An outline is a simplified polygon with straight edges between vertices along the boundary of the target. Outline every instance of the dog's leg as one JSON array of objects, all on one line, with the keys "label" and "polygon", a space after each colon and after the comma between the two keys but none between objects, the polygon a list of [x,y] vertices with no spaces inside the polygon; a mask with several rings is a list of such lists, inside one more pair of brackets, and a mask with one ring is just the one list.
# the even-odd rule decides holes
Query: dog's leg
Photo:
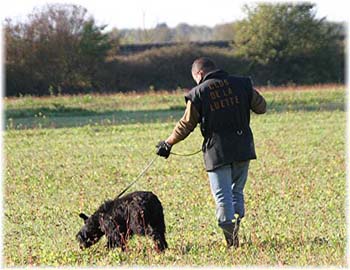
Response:
[{"label": "dog's leg", "polygon": [[149,227],[147,230],[147,235],[149,235],[152,239],[153,240],[155,245],[154,247],[155,251],[159,253],[164,251],[168,246],[167,242],[166,242],[164,233],[161,233],[156,230],[152,229],[154,228]]},{"label": "dog's leg", "polygon": [[105,219],[101,224],[102,231],[104,232],[107,239],[107,249],[112,249],[116,247],[121,247],[124,252],[125,248],[125,233],[122,232],[122,228],[112,220],[110,219]]},{"label": "dog's leg", "polygon": [[126,249],[128,239],[128,235],[126,233],[122,232],[120,234],[120,242],[119,242],[121,249],[123,252],[127,250]]},{"label": "dog's leg", "polygon": [[107,249],[112,249],[116,247],[116,244],[117,242],[114,236],[112,235],[108,235],[107,238]]},{"label": "dog's leg", "polygon": [[127,238],[125,234],[117,232],[113,232],[112,234],[106,235],[107,239],[107,247],[108,249],[112,249],[118,247],[120,247],[123,252],[126,251],[127,242]]},{"label": "dog's leg", "polygon": [[168,248],[168,245],[166,241],[164,233],[159,233],[159,244],[161,251],[166,250],[164,249]]}]

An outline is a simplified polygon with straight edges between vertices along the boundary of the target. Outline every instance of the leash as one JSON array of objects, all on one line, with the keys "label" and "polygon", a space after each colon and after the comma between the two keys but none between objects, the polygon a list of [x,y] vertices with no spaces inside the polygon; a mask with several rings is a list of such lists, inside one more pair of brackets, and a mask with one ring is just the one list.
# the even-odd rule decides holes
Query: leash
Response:
[{"label": "leash", "polygon": [[[132,186],[145,174],[152,165],[156,159],[157,158],[157,154],[147,165],[135,179],[115,198],[117,199],[119,198]],[[201,152],[201,149],[198,150],[198,151],[191,153],[186,154],[170,152],[170,154],[180,156],[192,156]]]},{"label": "leash", "polygon": [[198,150],[198,151],[191,153],[184,154],[180,153],[169,152],[171,153],[169,154],[180,156],[192,156],[197,154],[203,150],[201,149]]},{"label": "leash", "polygon": [[141,178],[148,170],[154,162],[156,160],[157,156],[157,154],[148,164],[143,170],[136,178],[136,179],[131,182],[116,198],[117,199],[121,197],[125,192]]}]

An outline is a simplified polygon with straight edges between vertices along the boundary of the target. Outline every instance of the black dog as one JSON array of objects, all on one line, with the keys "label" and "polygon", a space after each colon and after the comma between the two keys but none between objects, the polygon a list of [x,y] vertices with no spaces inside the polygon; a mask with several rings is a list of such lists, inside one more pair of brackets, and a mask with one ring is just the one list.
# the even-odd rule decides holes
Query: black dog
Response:
[{"label": "black dog", "polygon": [[84,220],[85,224],[81,229],[77,235],[78,240],[81,248],[87,248],[96,243],[104,234],[107,239],[107,248],[121,247],[124,252],[127,241],[131,238],[133,234],[151,236],[155,243],[155,251],[160,252],[168,247],[165,237],[165,225],[162,205],[158,198],[152,192],[138,191],[129,194],[124,197],[113,200],[106,201],[93,215],[89,217],[82,213],[79,216]]}]

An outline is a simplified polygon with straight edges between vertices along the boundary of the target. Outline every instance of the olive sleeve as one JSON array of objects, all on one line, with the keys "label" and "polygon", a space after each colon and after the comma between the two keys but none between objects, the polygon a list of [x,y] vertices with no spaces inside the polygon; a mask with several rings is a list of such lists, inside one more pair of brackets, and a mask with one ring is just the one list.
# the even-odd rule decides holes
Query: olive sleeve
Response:
[{"label": "olive sleeve", "polygon": [[251,104],[251,107],[252,111],[258,114],[263,114],[266,112],[267,106],[266,102],[264,98],[260,93],[259,91],[253,88]]},{"label": "olive sleeve", "polygon": [[199,119],[199,114],[196,108],[193,103],[189,100],[188,100],[186,104],[186,109],[183,116],[182,117],[178,122],[169,138],[167,139],[171,144],[175,144],[184,139],[194,130],[198,123]]}]

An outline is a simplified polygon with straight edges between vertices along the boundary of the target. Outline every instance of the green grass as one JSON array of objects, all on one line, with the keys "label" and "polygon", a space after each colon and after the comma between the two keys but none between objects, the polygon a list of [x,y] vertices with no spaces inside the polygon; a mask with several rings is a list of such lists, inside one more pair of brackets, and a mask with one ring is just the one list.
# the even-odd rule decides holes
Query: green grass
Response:
[{"label": "green grass", "polygon": [[[195,266],[208,265],[223,266],[242,265],[345,266],[346,231],[345,212],[345,114],[344,109],[345,91],[343,87],[306,91],[270,91],[264,92],[269,104],[269,112],[261,116],[253,116],[251,121],[259,160],[252,161],[246,189],[246,217],[242,223],[240,249],[226,251],[221,231],[215,221],[215,209],[201,155],[186,157],[171,156],[168,160],[159,158],[144,177],[130,190],[150,190],[157,194],[164,207],[169,249],[163,254],[156,254],[149,239],[136,237],[129,242],[128,252],[123,253],[118,249],[111,251],[105,250],[105,238],[90,249],[81,251],[74,237],[83,223],[77,215],[82,211],[91,214],[105,199],[114,197],[130,183],[154,156],[154,146],[158,141],[167,137],[172,130],[177,118],[181,116],[184,101],[181,93],[165,94],[94,96],[55,97],[45,98],[25,97],[5,100],[6,129],[4,139],[5,172],[4,193],[5,214],[4,219],[4,266],[38,265],[49,266],[61,265],[72,266],[98,265],[103,266],[161,265],[174,266],[190,265]],[[174,147],[175,152],[193,152],[200,148],[202,139],[198,128],[187,139]]]}]

